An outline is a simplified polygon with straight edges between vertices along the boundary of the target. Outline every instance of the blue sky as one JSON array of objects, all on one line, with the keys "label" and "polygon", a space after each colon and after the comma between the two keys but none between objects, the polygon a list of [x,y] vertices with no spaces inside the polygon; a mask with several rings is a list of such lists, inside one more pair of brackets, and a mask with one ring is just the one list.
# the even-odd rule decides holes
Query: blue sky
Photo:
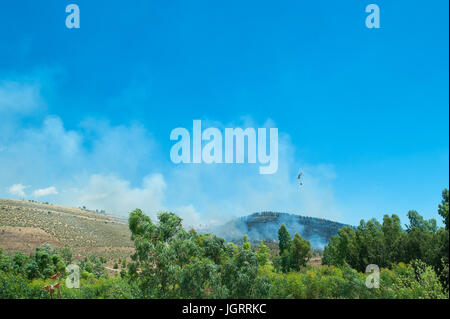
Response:
[{"label": "blue sky", "polygon": [[[175,210],[192,223],[212,222],[261,210],[282,210],[357,224],[360,219],[381,218],[386,213],[396,213],[404,220],[408,209],[415,209],[428,218],[435,217],[442,189],[448,186],[449,147],[448,70],[448,1],[376,1],[381,11],[381,29],[367,29],[365,7],[372,2],[356,1],[147,1],[25,0],[0,4],[0,115],[3,119],[0,129],[0,197],[23,197],[108,210],[123,214],[134,206],[141,206],[150,214],[161,209]],[[272,176],[260,176],[252,165],[175,165],[170,162],[170,131],[177,127],[191,128],[194,118],[219,127],[275,125],[280,131],[280,170]],[[65,26],[65,6],[71,3],[79,4],[82,28],[69,30]],[[305,171],[305,186],[300,191],[295,183],[298,170]]]}]

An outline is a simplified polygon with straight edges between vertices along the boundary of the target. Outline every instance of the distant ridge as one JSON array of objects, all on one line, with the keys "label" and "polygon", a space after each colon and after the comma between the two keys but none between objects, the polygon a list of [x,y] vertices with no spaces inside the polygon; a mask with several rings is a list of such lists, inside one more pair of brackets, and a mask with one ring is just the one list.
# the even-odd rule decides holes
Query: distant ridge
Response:
[{"label": "distant ridge", "polygon": [[344,226],[349,226],[345,224],[320,218],[304,216],[279,212],[258,212],[250,215],[234,219],[222,225],[207,230],[214,233],[228,241],[236,242],[240,242],[246,233],[251,241],[258,241],[262,240],[273,241],[278,241],[278,230],[281,225],[285,224],[292,237],[296,232],[310,241],[312,248],[319,249],[323,249],[331,237],[337,234],[337,231]]}]

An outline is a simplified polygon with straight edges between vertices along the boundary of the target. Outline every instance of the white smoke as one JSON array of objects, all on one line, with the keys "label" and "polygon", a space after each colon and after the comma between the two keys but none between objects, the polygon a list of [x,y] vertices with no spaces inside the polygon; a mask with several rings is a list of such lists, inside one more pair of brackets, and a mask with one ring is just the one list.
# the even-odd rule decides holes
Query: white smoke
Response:
[{"label": "white smoke", "polygon": [[[35,192],[30,194],[53,202],[70,206],[85,206],[89,209],[97,209],[125,216],[133,209],[140,208],[153,217],[158,211],[169,210],[180,214],[185,220],[184,225],[219,224],[234,217],[243,216],[256,211],[300,211],[310,216],[324,217],[339,216],[332,185],[335,174],[329,165],[308,165],[296,159],[296,150],[288,135],[279,128],[279,169],[275,175],[260,175],[256,164],[233,164],[173,165],[168,158],[168,154],[161,152],[160,143],[170,143],[169,135],[165,141],[157,141],[152,137],[151,130],[138,123],[111,126],[108,121],[88,118],[69,130],[61,117],[45,114],[45,99],[41,96],[39,83],[23,84],[0,81],[1,105],[2,113],[15,114],[15,121],[9,116],[7,123],[0,128],[0,166],[9,168],[0,170],[0,197],[27,197],[25,190],[28,186]],[[216,127],[277,127],[269,120],[260,126],[248,117],[233,123],[212,123]],[[11,106],[22,95],[27,106],[21,107],[19,112]],[[300,189],[296,177],[300,168],[304,173],[304,186]],[[33,122],[22,123],[19,118],[31,113],[36,115]],[[212,122],[205,120],[205,127]]]}]

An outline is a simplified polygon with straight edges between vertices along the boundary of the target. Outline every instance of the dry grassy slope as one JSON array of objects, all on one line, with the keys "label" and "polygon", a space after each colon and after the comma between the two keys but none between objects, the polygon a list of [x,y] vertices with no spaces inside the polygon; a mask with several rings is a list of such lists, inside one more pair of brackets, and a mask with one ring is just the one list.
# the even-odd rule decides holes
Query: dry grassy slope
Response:
[{"label": "dry grassy slope", "polygon": [[112,216],[70,207],[17,200],[0,199],[0,248],[10,252],[20,251],[28,253],[34,250],[37,246],[48,243],[54,246],[69,246],[73,250],[75,258],[83,257],[93,253],[114,260],[131,255],[133,245],[130,239],[130,232],[126,223]]}]

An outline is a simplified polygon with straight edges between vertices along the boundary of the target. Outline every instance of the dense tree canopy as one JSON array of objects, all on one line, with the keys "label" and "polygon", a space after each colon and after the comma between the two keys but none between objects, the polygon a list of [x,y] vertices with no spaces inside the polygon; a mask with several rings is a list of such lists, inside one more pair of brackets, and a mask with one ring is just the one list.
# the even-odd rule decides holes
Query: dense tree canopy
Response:
[{"label": "dense tree canopy", "polygon": [[158,223],[154,224],[149,217],[145,215],[139,210],[135,210],[130,214],[129,223],[135,245],[136,252],[132,257],[134,263],[129,264],[130,275],[139,282],[143,296],[149,298],[222,298],[226,297],[247,298],[254,296],[256,292],[263,293],[266,285],[265,278],[258,278],[258,260],[256,255],[252,250],[247,238],[245,236],[243,246],[239,247],[232,244],[225,244],[224,240],[211,234],[199,234],[193,230],[187,231],[183,229],[180,218],[174,214],[165,212],[158,215]]},{"label": "dense tree canopy", "polygon": [[[43,290],[44,286],[54,283],[51,277],[59,273],[66,279],[66,265],[75,262],[79,265],[81,280],[80,289],[72,289],[62,286],[61,298],[448,298],[449,246],[448,213],[448,190],[444,190],[438,212],[443,219],[445,227],[438,227],[434,219],[426,220],[413,209],[407,213],[409,221],[404,230],[397,215],[384,215],[382,223],[374,219],[363,221],[356,227],[343,226],[324,249],[322,261],[323,265],[310,265],[311,251],[310,242],[297,233],[292,238],[284,224],[278,230],[279,243],[263,242],[253,247],[247,236],[243,237],[242,245],[227,243],[216,235],[183,229],[182,219],[173,213],[161,212],[155,222],[138,208],[129,214],[129,225],[135,253],[127,260],[114,260],[115,276],[110,276],[106,270],[105,258],[93,254],[75,261],[69,247],[56,248],[46,245],[39,247],[29,255],[19,252],[12,254],[0,251],[0,298],[52,298],[48,291]],[[381,268],[379,289],[371,289],[366,286],[366,266],[374,263]]]},{"label": "dense tree canopy", "polygon": [[[448,190],[444,190],[442,202],[437,210],[444,220],[445,228],[438,228],[435,219],[426,220],[415,210],[409,211],[407,215],[409,222],[404,231],[401,226],[399,217],[395,215],[389,216],[385,214],[382,225],[375,218],[367,222],[363,220],[357,228],[344,227],[338,231],[338,235],[332,238],[324,250],[323,263],[329,265],[342,265],[347,264],[359,271],[364,272],[366,267],[370,264],[375,264],[381,267],[390,268],[395,264],[400,262],[409,263],[415,260],[420,260],[431,266],[439,273],[448,270],[448,245],[449,241],[448,226]],[[446,280],[448,287],[448,274]]]}]

